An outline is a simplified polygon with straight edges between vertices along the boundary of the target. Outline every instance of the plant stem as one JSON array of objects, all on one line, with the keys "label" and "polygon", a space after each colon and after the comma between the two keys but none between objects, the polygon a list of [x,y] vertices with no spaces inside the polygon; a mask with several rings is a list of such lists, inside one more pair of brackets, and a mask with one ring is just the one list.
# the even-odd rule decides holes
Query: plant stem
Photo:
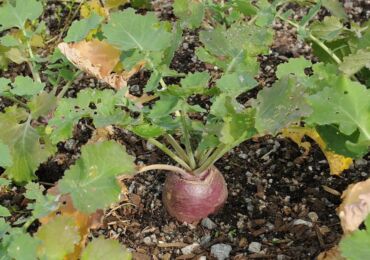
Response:
[{"label": "plant stem", "polygon": [[181,168],[176,166],[171,165],[159,164],[154,164],[152,165],[144,166],[140,168],[139,169],[137,173],[141,173],[146,171],[155,170],[164,170],[179,173],[186,176],[187,175],[189,175],[190,174]]},{"label": "plant stem", "polygon": [[165,138],[175,150],[179,157],[188,163],[189,163],[189,158],[185,151],[179,144],[171,134],[165,134],[164,136]]},{"label": "plant stem", "polygon": [[68,81],[64,87],[62,89],[57,96],[57,99],[61,99],[63,97],[70,87],[75,79],[81,74],[82,74],[82,71],[79,71],[75,73],[72,80]]},{"label": "plant stem", "polygon": [[35,81],[40,82],[41,82],[40,74],[39,73],[35,68],[36,67],[34,63],[34,58],[35,58],[33,53],[31,45],[26,33],[25,29],[21,29],[22,33],[26,39],[27,50],[28,50],[30,60],[27,61],[27,63],[31,71],[33,77]]},{"label": "plant stem", "polygon": [[207,169],[212,165],[228,151],[232,146],[228,145],[222,144],[214,151],[212,155],[208,157],[202,165],[197,169],[194,172],[196,175],[201,173]]},{"label": "plant stem", "polygon": [[215,149],[214,148],[210,148],[212,149],[209,149],[203,153],[201,157],[200,157],[198,161],[198,165],[202,165],[209,157]]},{"label": "plant stem", "polygon": [[192,172],[192,170],[186,162],[179,157],[164,145],[153,138],[149,138],[148,141],[150,143],[154,145],[161,150],[178,163],[185,169],[190,172]]},{"label": "plant stem", "polygon": [[[327,46],[326,46],[324,42],[317,38],[309,32],[308,33],[308,38],[312,41],[314,42],[324,50],[337,64],[340,64],[342,62],[338,56]],[[293,26],[298,29],[303,28],[298,24],[290,20],[285,18],[280,15],[277,15],[277,17]]]},{"label": "plant stem", "polygon": [[185,143],[186,153],[188,154],[190,167],[193,169],[197,168],[196,167],[196,164],[190,140],[190,136],[188,128],[187,121],[186,123],[187,116],[185,112],[181,110],[180,113],[182,129],[183,129]]}]

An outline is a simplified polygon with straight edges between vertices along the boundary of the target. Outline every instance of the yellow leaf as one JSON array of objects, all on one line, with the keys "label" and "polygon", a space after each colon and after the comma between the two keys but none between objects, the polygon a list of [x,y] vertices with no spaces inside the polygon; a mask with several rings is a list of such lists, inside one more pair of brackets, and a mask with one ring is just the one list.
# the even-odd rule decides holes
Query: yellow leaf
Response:
[{"label": "yellow leaf", "polygon": [[338,210],[338,214],[341,221],[341,224],[344,234],[356,231],[361,224],[366,218],[370,212],[370,178],[365,181],[359,182],[358,183],[349,185],[347,189],[343,192],[342,197],[342,202]]},{"label": "yellow leaf", "polygon": [[340,175],[343,171],[347,169],[352,165],[353,161],[352,159],[335,153],[326,149],[326,145],[324,141],[320,136],[315,129],[308,128],[304,127],[294,127],[290,128],[283,129],[282,134],[284,137],[288,137],[298,145],[306,150],[306,153],[308,153],[311,147],[310,142],[302,142],[303,136],[308,136],[317,143],[324,154],[329,164],[330,168],[330,173],[333,175]]},{"label": "yellow leaf", "polygon": [[32,47],[44,47],[44,40],[41,35],[34,35],[31,39],[30,43]]},{"label": "yellow leaf", "polygon": [[27,59],[21,51],[17,48],[12,48],[4,54],[9,59],[15,63],[19,64],[24,62],[28,60]]},{"label": "yellow leaf", "polygon": [[90,16],[93,12],[97,13],[98,15],[104,17],[108,17],[109,13],[108,9],[103,7],[102,5],[101,5],[99,0],[91,0],[81,6],[80,11],[80,15],[82,18],[86,18]]},{"label": "yellow leaf", "polygon": [[104,5],[105,5],[106,8],[111,9],[116,8],[129,2],[129,0],[106,0]]}]

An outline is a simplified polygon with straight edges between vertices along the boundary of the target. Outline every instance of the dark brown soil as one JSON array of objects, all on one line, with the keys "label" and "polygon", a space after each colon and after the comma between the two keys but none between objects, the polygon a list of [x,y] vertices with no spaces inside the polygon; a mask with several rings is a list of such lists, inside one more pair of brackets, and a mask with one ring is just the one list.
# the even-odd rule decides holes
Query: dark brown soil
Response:
[{"label": "dark brown soil", "polygon": [[[235,148],[215,164],[224,175],[229,188],[229,197],[224,207],[218,214],[209,217],[208,222],[195,225],[179,223],[167,214],[161,201],[161,191],[166,175],[160,172],[149,172],[124,181],[128,189],[127,199],[115,207],[107,210],[104,220],[104,228],[92,232],[91,236],[102,234],[120,241],[133,251],[135,259],[206,259],[214,259],[210,252],[213,245],[224,244],[232,247],[230,259],[313,259],[321,252],[335,245],[341,237],[341,229],[335,209],[340,203],[340,193],[351,183],[360,181],[370,177],[370,155],[355,162],[354,166],[339,177],[330,176],[328,164],[319,148],[315,144],[307,156],[291,141],[278,137],[265,137],[246,142]],[[309,46],[296,38],[294,29],[284,24],[275,23],[276,39],[272,47],[272,54],[260,57],[261,72],[258,78],[259,88],[268,87],[274,82],[276,66],[291,57],[304,56],[314,60]],[[80,148],[91,136],[94,126],[87,120],[81,120],[76,128],[74,137],[58,146],[58,153],[46,163],[42,164],[37,172],[40,182],[46,186],[51,185],[62,177],[64,172],[78,157]],[[184,40],[170,67],[180,72],[190,72],[208,70],[214,78],[218,76],[217,70],[197,60],[194,52],[199,43],[197,32],[185,32]],[[160,151],[124,130],[116,129],[113,138],[126,145],[128,151],[135,156],[137,163],[147,164],[156,163],[173,163]],[[58,1],[51,1],[43,16],[53,37],[57,37],[69,21],[70,14],[61,8]],[[16,208],[17,215],[11,217],[13,222],[28,214],[22,188],[14,187],[12,191],[0,195],[0,204]],[[353,1],[344,0],[347,11],[354,22],[368,20],[370,15],[370,2],[365,0]],[[66,95],[72,97],[81,89],[88,87],[104,88],[106,86],[83,74]],[[170,1],[155,1],[155,10],[162,19],[174,21]],[[132,91],[140,91],[150,75],[146,71],[133,77],[129,83]],[[25,65],[10,66],[8,72],[0,72],[1,76],[13,77],[18,74],[30,74]],[[258,92],[253,92],[240,96],[241,103],[246,102]],[[0,111],[11,104],[8,100],[0,99]],[[262,246],[259,252],[251,252],[250,244]],[[297,16],[303,15],[303,10],[297,9]],[[194,250],[187,250],[193,244]]]}]

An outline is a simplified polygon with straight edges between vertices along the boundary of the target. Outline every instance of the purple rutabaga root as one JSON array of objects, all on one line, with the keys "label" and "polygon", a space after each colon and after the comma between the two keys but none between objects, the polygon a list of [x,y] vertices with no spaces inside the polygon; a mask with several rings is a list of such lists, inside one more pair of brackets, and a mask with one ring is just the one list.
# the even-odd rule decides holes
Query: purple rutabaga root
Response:
[{"label": "purple rutabaga root", "polygon": [[162,198],[165,206],[170,215],[183,222],[191,223],[196,222],[209,215],[215,213],[222,207],[226,200],[228,195],[227,186],[224,178],[216,167],[212,166],[204,172],[198,176],[188,175],[185,176],[180,174],[172,173],[167,176],[164,186]]}]

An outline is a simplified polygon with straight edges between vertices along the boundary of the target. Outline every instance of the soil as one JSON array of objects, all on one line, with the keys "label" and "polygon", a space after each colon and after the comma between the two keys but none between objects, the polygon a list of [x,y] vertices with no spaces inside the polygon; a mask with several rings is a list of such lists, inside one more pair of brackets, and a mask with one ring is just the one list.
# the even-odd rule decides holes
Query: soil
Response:
[{"label": "soil", "polygon": [[[342,232],[336,210],[341,201],[340,194],[350,184],[370,177],[370,154],[356,161],[352,167],[340,176],[330,176],[328,164],[320,149],[312,142],[312,148],[307,155],[298,146],[288,139],[267,136],[245,142],[235,148],[218,161],[216,165],[224,175],[228,185],[229,197],[224,207],[216,214],[209,217],[196,225],[177,222],[166,213],[161,200],[161,193],[166,174],[157,171],[140,174],[124,181],[128,191],[125,200],[106,211],[103,228],[91,232],[90,237],[102,235],[118,240],[132,250],[135,259],[215,259],[211,254],[212,246],[222,244],[231,246],[230,259],[314,259],[319,253],[332,247],[339,241]],[[304,56],[315,61],[309,45],[296,38],[294,28],[277,22],[274,26],[276,37],[270,55],[260,56],[261,72],[258,78],[259,88],[268,87],[276,80],[274,74],[277,65],[292,57]],[[49,188],[63,176],[63,172],[78,158],[80,147],[88,141],[92,134],[94,127],[90,120],[81,120],[75,130],[74,137],[67,141],[58,145],[58,153],[46,163],[42,164],[37,172],[40,182]],[[172,164],[171,160],[159,150],[127,131],[115,128],[111,138],[123,143],[131,154],[135,155],[137,164],[165,163]],[[200,45],[197,31],[187,31],[180,48],[175,55],[171,68],[180,72],[209,71],[214,78],[218,76],[217,69],[198,61],[194,53],[196,47]],[[70,13],[65,11],[59,1],[50,1],[43,17],[53,37],[58,37],[65,24],[70,22]],[[14,222],[27,215],[27,202],[23,196],[24,189],[14,186],[10,192],[0,192],[0,203],[5,206],[14,208],[18,214],[11,217],[9,222]],[[355,22],[368,20],[370,16],[370,2],[366,0],[352,1],[344,0],[344,4],[350,19]],[[66,95],[72,97],[81,89],[88,87],[104,88],[105,86],[85,74],[75,81],[74,86]],[[164,20],[175,20],[169,1],[153,1],[156,13]],[[144,72],[130,79],[130,90],[139,92],[150,75]],[[8,72],[0,72],[1,76],[14,76],[18,74],[30,74],[25,65],[10,66]],[[257,93],[253,91],[238,98],[241,103],[245,103]],[[7,100],[0,99],[0,111],[12,103]],[[295,7],[297,18],[305,13],[304,8]],[[318,20],[323,17],[324,12],[319,14]],[[193,102],[204,102],[201,98]],[[36,222],[30,231],[37,227]]]}]

